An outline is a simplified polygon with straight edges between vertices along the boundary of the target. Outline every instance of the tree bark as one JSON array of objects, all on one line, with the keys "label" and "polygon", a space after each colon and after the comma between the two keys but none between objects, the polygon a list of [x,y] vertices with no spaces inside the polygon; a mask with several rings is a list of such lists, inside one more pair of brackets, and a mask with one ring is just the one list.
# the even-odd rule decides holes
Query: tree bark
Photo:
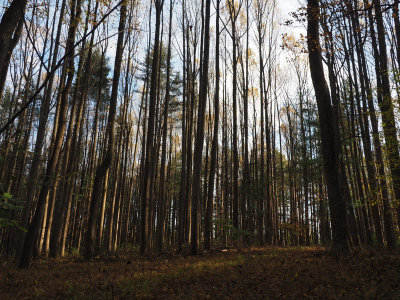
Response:
[{"label": "tree bark", "polygon": [[336,135],[334,124],[334,120],[329,91],[324,75],[320,45],[319,32],[319,19],[320,15],[319,6],[319,0],[309,0],[307,10],[308,18],[308,24],[307,31],[308,37],[307,41],[308,45],[309,57],[311,75],[318,107],[320,129],[321,141],[321,149],[324,169],[327,186],[330,212],[331,212],[331,219],[333,235],[333,250],[339,252],[348,249],[347,240],[346,203],[341,191],[340,172],[339,156],[337,152]]}]

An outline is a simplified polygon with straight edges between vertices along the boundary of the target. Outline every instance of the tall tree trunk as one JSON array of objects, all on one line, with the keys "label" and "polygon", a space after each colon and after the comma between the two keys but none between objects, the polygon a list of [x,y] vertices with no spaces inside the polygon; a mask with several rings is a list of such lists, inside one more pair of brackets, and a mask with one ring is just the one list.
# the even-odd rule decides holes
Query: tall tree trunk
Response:
[{"label": "tall tree trunk", "polygon": [[[40,109],[39,123],[36,135],[37,135],[34,150],[31,166],[28,177],[26,190],[25,205],[23,213],[23,220],[22,226],[27,226],[29,222],[29,215],[35,192],[35,188],[40,166],[40,162],[42,158],[42,149],[44,145],[47,121],[49,115],[51,95],[53,86],[54,74],[49,78],[47,87],[44,94]],[[61,31],[66,4],[66,0],[63,0],[61,7],[59,19],[53,53],[51,67],[53,69],[57,62],[59,44],[60,44]],[[23,239],[20,243],[23,244]]]},{"label": "tall tree trunk", "polygon": [[45,205],[48,193],[52,186],[57,164],[61,150],[62,143],[64,138],[68,101],[68,95],[71,88],[74,72],[74,52],[73,50],[76,30],[79,22],[81,11],[81,0],[73,0],[71,4],[71,18],[69,28],[66,50],[68,54],[64,64],[64,72],[68,73],[68,77],[65,86],[62,86],[59,107],[59,113],[57,117],[57,123],[55,126],[54,147],[49,154],[49,160],[46,169],[44,181],[39,194],[36,210],[25,239],[20,262],[20,268],[27,268],[30,262],[34,245],[38,242],[40,226],[43,217]]},{"label": "tall tree trunk", "polygon": [[307,30],[308,38],[308,46],[311,75],[318,107],[321,141],[321,149],[323,160],[324,171],[327,185],[333,235],[333,250],[340,252],[342,250],[347,250],[347,233],[346,210],[346,203],[340,188],[341,184],[340,179],[340,165],[336,142],[336,134],[329,90],[325,78],[323,68],[319,35],[319,19],[320,15],[319,6],[319,0],[309,0],[307,9],[308,19],[308,26]]},{"label": "tall tree trunk", "polygon": [[378,93],[381,93],[381,97],[378,97],[378,104],[381,111],[382,117],[383,128],[386,144],[387,157],[389,162],[389,168],[391,172],[394,195],[394,201],[398,216],[398,222],[400,225],[400,165],[399,144],[397,136],[396,124],[390,87],[389,74],[385,35],[385,31],[382,14],[381,3],[379,0],[373,0],[373,2],[375,13],[375,17],[377,25],[377,33],[379,49],[379,55],[376,53],[374,54],[376,63],[379,67],[377,76],[381,77],[380,85],[378,81]]},{"label": "tall tree trunk", "polygon": [[196,255],[198,251],[198,245],[197,236],[198,232],[197,228],[198,216],[198,203],[200,202],[201,192],[201,178],[200,180],[202,161],[202,156],[204,140],[204,125],[206,105],[207,100],[208,80],[209,58],[210,48],[209,50],[210,40],[210,12],[211,0],[206,0],[205,17],[204,44],[204,57],[202,63],[202,75],[200,81],[199,100],[197,122],[197,129],[195,143],[194,158],[193,165],[194,163],[192,195],[191,228],[191,254]]},{"label": "tall tree trunk", "polygon": [[233,51],[232,52],[232,67],[233,71],[232,82],[232,100],[233,122],[232,144],[233,150],[233,197],[232,201],[233,209],[233,225],[236,230],[240,229],[239,228],[239,189],[238,184],[239,169],[238,144],[238,140],[237,109],[237,59],[236,22],[239,12],[237,8],[233,2],[228,2],[228,5],[232,28],[231,34]]},{"label": "tall tree trunk", "polygon": [[220,0],[217,0],[216,7],[216,41],[215,74],[216,74],[215,81],[214,108],[214,124],[212,145],[211,152],[209,178],[205,220],[204,245],[205,250],[210,250],[211,246],[212,228],[212,219],[214,203],[213,201],[214,197],[214,187],[215,175],[217,167],[218,138],[219,116],[219,91],[220,87],[219,60],[219,37],[220,33],[219,24],[219,19],[220,13],[219,8],[220,4]]},{"label": "tall tree trunk", "polygon": [[93,186],[94,191],[90,202],[88,228],[86,235],[85,253],[84,255],[87,260],[91,259],[93,254],[93,250],[92,248],[94,244],[96,232],[97,218],[98,204],[100,201],[103,182],[112,163],[115,137],[114,134],[115,121],[119,83],[122,60],[124,39],[124,35],[127,11],[125,2],[121,6],[116,53],[114,65],[114,70],[109,112],[107,126],[107,133],[108,139],[106,152],[102,162],[97,168]]},{"label": "tall tree trunk", "polygon": [[[364,51],[361,52],[364,79],[367,89],[368,116],[370,116],[372,131],[372,137],[375,150],[380,190],[381,190],[384,210],[384,226],[385,234],[389,247],[393,247],[395,244],[392,215],[389,199],[389,188],[386,180],[386,176],[380,137],[378,126],[378,121],[373,100],[373,95],[370,81],[367,75],[367,66]],[[375,30],[371,11],[368,9],[367,23],[369,19],[369,26],[372,39],[372,45],[375,56],[379,56],[377,46],[375,35]],[[375,63],[375,73],[379,75],[379,67],[377,63]],[[378,89],[378,100],[381,95],[380,91]],[[380,82],[380,77],[377,75],[377,82]],[[363,105],[366,109],[367,105],[364,103]],[[363,3],[369,5],[367,1]]]},{"label": "tall tree trunk", "polygon": [[185,8],[185,2],[186,1],[182,0],[182,29],[183,51],[183,61],[182,65],[183,81],[182,110],[182,134],[181,163],[182,165],[181,170],[179,195],[178,212],[178,225],[177,248],[177,252],[180,253],[182,252],[182,248],[184,237],[184,206],[186,190],[186,175],[185,177],[186,169],[186,129],[187,124],[186,122],[187,106],[186,69],[186,49],[185,28],[185,16],[184,12]]},{"label": "tall tree trunk", "polygon": [[165,175],[166,154],[167,140],[169,104],[170,100],[170,79],[171,57],[171,48],[172,26],[172,15],[174,0],[170,0],[170,5],[169,24],[167,57],[166,92],[164,108],[163,114],[164,116],[163,120],[162,139],[162,146],[161,163],[160,178],[159,201],[157,224],[156,242],[157,248],[161,253],[162,248],[164,228],[165,212],[167,198],[165,186],[166,174]]},{"label": "tall tree trunk", "polygon": [[20,38],[23,25],[24,21],[25,9],[27,4],[27,0],[13,0],[10,5],[5,11],[2,17],[0,24],[0,104],[1,102],[4,88],[7,76],[8,67],[9,65],[12,53]]},{"label": "tall tree trunk", "polygon": [[153,55],[151,77],[150,87],[149,110],[147,131],[146,140],[145,162],[143,176],[143,183],[142,187],[140,220],[141,224],[140,245],[140,252],[142,255],[146,253],[147,249],[147,244],[149,208],[150,198],[152,186],[151,185],[151,179],[152,169],[151,171],[154,137],[156,104],[158,71],[159,67],[160,43],[160,23],[161,13],[164,1],[165,0],[155,0],[156,16],[155,33],[153,49]]}]

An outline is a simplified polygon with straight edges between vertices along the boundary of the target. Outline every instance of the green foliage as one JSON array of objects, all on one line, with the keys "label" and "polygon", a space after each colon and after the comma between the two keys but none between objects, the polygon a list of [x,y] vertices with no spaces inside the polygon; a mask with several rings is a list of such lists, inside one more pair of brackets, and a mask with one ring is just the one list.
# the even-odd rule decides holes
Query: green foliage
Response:
[{"label": "green foliage", "polygon": [[9,117],[10,110],[12,110],[13,106],[14,96],[10,88],[11,87],[6,87],[5,91],[4,89],[4,94],[1,100],[0,111],[0,119],[3,120],[3,121],[8,119]]},{"label": "green foliage", "polygon": [[74,247],[72,247],[70,251],[70,254],[73,256],[79,256],[79,249]]},{"label": "green foliage", "polygon": [[4,193],[4,194],[0,196],[0,227],[5,227],[10,226],[15,227],[20,230],[27,232],[27,230],[20,225],[17,220],[12,219],[11,215],[13,211],[17,211],[22,210],[23,206],[19,205],[21,201],[19,200],[13,199],[11,194],[9,193]]},{"label": "green foliage", "polygon": [[[180,112],[182,104],[180,100],[180,96],[182,95],[182,79],[179,71],[175,70],[173,61],[173,57],[171,57],[170,68],[170,84],[169,86],[170,90],[169,115],[177,121],[181,119],[176,115],[176,112]],[[165,45],[161,45],[160,50],[160,69],[159,80],[160,80],[159,87],[163,96],[165,93],[167,81],[167,71],[168,59],[167,55],[168,49]],[[147,54],[144,61],[138,61],[139,68],[139,72],[138,79],[142,81],[149,80],[149,78],[145,78],[151,75],[150,71],[152,64],[153,52],[153,48]],[[142,93],[142,90],[137,90],[136,92]]]},{"label": "green foliage", "polygon": [[89,80],[89,91],[88,95],[91,100],[96,101],[98,100],[100,95],[101,110],[105,109],[105,106],[108,105],[110,95],[111,81],[109,77],[111,70],[110,62],[108,57],[102,55],[101,50],[97,48],[95,48],[92,54],[91,61],[91,70]]}]

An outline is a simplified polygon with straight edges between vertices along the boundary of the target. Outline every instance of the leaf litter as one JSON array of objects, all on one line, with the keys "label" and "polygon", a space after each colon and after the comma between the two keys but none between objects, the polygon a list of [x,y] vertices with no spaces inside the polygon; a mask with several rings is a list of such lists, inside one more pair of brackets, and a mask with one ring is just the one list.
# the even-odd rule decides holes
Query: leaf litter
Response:
[{"label": "leaf litter", "polygon": [[400,256],[398,251],[377,250],[361,251],[342,257],[333,256],[326,249],[314,247],[300,248],[264,247],[240,251],[235,250],[204,252],[197,256],[186,256],[169,253],[159,254],[153,253],[144,258],[133,252],[120,251],[118,255],[102,257],[89,262],[73,256],[57,259],[43,259],[32,264],[29,270],[19,270],[11,265],[5,265],[0,271],[0,299],[190,299],[400,299]]}]

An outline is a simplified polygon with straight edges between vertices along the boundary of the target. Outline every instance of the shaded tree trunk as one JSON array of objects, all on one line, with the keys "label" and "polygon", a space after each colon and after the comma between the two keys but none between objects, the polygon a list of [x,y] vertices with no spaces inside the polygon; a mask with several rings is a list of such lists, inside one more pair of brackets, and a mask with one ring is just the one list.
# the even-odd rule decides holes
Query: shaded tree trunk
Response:
[{"label": "shaded tree trunk", "polygon": [[319,19],[320,15],[319,6],[319,0],[309,0],[307,9],[308,19],[308,25],[307,29],[308,39],[307,41],[308,45],[311,76],[315,92],[317,102],[319,117],[321,141],[321,149],[323,160],[323,164],[327,186],[333,234],[333,249],[336,251],[347,250],[347,233],[346,210],[346,203],[340,188],[340,167],[339,156],[337,152],[336,135],[334,124],[334,119],[329,91],[324,75],[323,68],[319,36]]}]

